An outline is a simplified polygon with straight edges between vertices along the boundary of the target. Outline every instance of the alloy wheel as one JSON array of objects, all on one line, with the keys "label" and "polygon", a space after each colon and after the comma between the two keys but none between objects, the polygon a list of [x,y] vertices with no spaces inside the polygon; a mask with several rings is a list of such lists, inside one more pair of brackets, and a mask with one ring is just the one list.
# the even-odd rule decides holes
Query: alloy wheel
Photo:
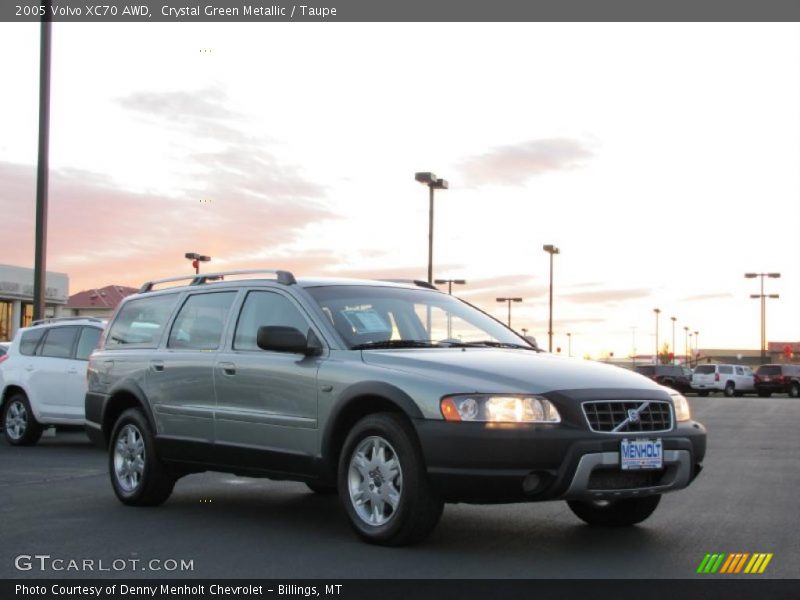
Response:
[{"label": "alloy wheel", "polygon": [[145,446],[141,432],[134,424],[128,423],[119,432],[115,446],[113,462],[115,477],[121,489],[127,493],[134,492],[141,483],[145,468]]},{"label": "alloy wheel", "polygon": [[402,497],[403,485],[402,470],[397,453],[388,441],[378,436],[368,436],[357,445],[350,458],[347,480],[350,500],[357,515],[365,523],[372,526],[381,526],[391,520],[397,512]]},{"label": "alloy wheel", "polygon": [[9,405],[4,426],[7,434],[12,440],[19,440],[24,436],[28,426],[28,413],[24,404],[20,400],[15,400]]}]

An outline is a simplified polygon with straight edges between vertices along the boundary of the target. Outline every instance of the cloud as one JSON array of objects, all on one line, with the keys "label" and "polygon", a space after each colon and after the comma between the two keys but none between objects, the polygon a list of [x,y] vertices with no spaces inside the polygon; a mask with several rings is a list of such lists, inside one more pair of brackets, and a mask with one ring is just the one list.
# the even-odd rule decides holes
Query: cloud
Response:
[{"label": "cloud", "polygon": [[[182,256],[189,251],[202,252],[213,258],[252,254],[293,244],[307,225],[336,217],[326,207],[298,194],[294,202],[271,198],[260,190],[243,187],[230,196],[205,203],[198,202],[195,191],[180,190],[172,197],[151,193],[140,193],[121,189],[110,179],[100,174],[74,170],[54,170],[50,174],[48,249],[48,269],[69,273],[71,289],[83,289],[111,284],[137,286],[146,279],[177,274],[188,271],[188,263]],[[6,217],[3,239],[3,262],[27,266],[33,264],[35,185],[35,167],[0,162],[0,210]],[[335,264],[336,257],[329,255],[316,257],[318,266]],[[212,191],[217,183],[211,175],[205,189]],[[261,258],[256,266],[274,266]],[[290,263],[305,267],[302,260],[292,259]]]},{"label": "cloud", "polygon": [[723,299],[727,299],[733,297],[733,293],[708,293],[704,294],[700,294],[686,297],[681,300],[683,301],[692,302],[697,301],[701,301]]},{"label": "cloud", "polygon": [[482,155],[474,156],[463,161],[459,167],[467,183],[474,185],[496,184],[509,185],[521,185],[530,177],[556,171],[570,170],[582,165],[584,161],[592,157],[593,153],[580,141],[566,138],[553,138],[525,142],[520,144],[497,147]]},{"label": "cloud", "polygon": [[634,289],[612,289],[570,293],[558,295],[560,299],[579,304],[615,304],[621,302],[638,298],[648,297],[652,294],[652,290],[648,288],[636,288]]}]

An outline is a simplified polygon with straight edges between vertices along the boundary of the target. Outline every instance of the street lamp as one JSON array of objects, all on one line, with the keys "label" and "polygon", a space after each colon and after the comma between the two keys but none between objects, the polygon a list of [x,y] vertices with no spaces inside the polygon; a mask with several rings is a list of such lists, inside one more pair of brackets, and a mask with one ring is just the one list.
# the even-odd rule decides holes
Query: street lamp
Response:
[{"label": "street lamp", "polygon": [[436,177],[432,172],[417,172],[415,175],[415,180],[428,186],[429,188],[429,219],[428,254],[428,270],[427,279],[428,283],[433,283],[433,250],[434,204],[434,189],[448,189],[449,185],[447,181]]},{"label": "street lamp", "polygon": [[448,294],[452,296],[452,284],[461,285],[465,285],[467,282],[463,279],[437,279],[433,282],[438,285],[448,284]]},{"label": "street lamp", "polygon": [[572,334],[571,332],[567,332],[566,334],[568,339],[568,356],[571,357],[572,357],[571,346],[571,340]]},{"label": "street lamp", "polygon": [[543,250],[550,255],[550,271],[549,294],[549,312],[548,341],[548,351],[552,353],[553,325],[552,327],[553,319],[553,254],[560,254],[560,249],[551,244],[543,245]]},{"label": "street lamp", "polygon": [[684,347],[685,365],[689,365],[689,347],[688,343],[689,335],[689,329],[688,325],[683,327],[685,334],[685,343]]},{"label": "street lamp", "polygon": [[192,266],[195,270],[195,274],[199,274],[199,262],[209,262],[211,259],[211,257],[192,252],[185,254],[185,258],[192,261]]},{"label": "street lamp", "polygon": [[694,331],[695,345],[695,363],[696,365],[699,361],[699,331]]},{"label": "street lamp", "polygon": [[[452,296],[452,284],[462,285],[466,285],[466,280],[462,279],[436,279],[435,282],[437,285],[448,284],[448,294]],[[448,310],[447,319],[447,335],[448,339],[452,339],[452,315]]]},{"label": "street lamp", "polygon": [[499,297],[495,299],[499,303],[508,302],[508,321],[507,323],[509,328],[511,328],[511,306],[512,302],[521,303],[523,298],[519,297]]},{"label": "street lamp", "polygon": [[673,357],[672,361],[673,367],[675,364],[676,353],[675,338],[675,326],[677,318],[674,316],[670,317],[672,324],[672,353]]},{"label": "street lamp", "polygon": [[761,300],[761,357],[762,363],[766,361],[766,335],[765,331],[766,323],[766,318],[765,314],[766,310],[766,298],[770,298],[775,299],[779,298],[779,294],[764,294],[764,277],[775,278],[781,278],[781,273],[771,272],[773,273],[745,273],[744,277],[749,279],[753,278],[760,277],[760,294],[751,294],[750,298],[757,298]]},{"label": "street lamp", "polygon": [[656,348],[655,357],[655,364],[657,365],[659,361],[658,355],[659,353],[658,334],[659,336],[659,316],[661,311],[660,308],[654,308],[655,318],[655,350]]}]

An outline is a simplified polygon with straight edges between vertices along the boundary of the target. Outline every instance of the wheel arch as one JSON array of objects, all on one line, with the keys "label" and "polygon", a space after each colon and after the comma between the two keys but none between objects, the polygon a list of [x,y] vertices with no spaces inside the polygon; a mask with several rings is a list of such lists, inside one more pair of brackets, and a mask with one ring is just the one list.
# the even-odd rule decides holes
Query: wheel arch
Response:
[{"label": "wheel arch", "polygon": [[347,434],[360,419],[370,414],[382,412],[389,412],[402,415],[410,421],[423,418],[421,410],[408,394],[396,387],[382,382],[365,382],[351,386],[342,392],[329,414],[322,436],[320,449],[323,469],[323,477],[335,479],[339,456]]},{"label": "wheel arch", "polygon": [[111,391],[103,409],[101,425],[104,443],[108,445],[114,425],[121,414],[131,408],[138,408],[142,410],[154,433],[156,429],[154,416],[144,393],[138,385],[133,382],[128,382]]}]

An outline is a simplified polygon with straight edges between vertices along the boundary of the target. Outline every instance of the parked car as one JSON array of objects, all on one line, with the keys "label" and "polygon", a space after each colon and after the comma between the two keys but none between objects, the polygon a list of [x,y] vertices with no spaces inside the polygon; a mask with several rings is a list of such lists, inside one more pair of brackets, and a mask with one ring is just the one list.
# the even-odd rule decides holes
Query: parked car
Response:
[{"label": "parked car", "polygon": [[760,397],[769,397],[773,393],[786,393],[791,397],[795,398],[800,397],[800,365],[796,364],[768,364],[759,366],[755,374],[755,389]]},{"label": "parked car", "polygon": [[741,365],[725,364],[703,364],[695,367],[691,387],[701,396],[707,396],[711,393],[722,392],[728,397],[735,396],[739,397],[747,393],[755,393],[754,380],[754,373],[750,367]]},{"label": "parked car", "polygon": [[638,373],[646,376],[660,384],[671,388],[683,393],[691,391],[692,370],[685,367],[670,365],[637,365],[634,370]]},{"label": "parked car", "polygon": [[656,508],[662,494],[687,487],[700,472],[706,445],[705,428],[691,419],[688,400],[642,376],[607,365],[544,354],[493,317],[452,296],[424,285],[359,280],[297,279],[287,271],[234,272],[192,276],[190,285],[157,289],[187,277],[150,282],[121,303],[89,365],[86,404],[87,430],[92,438],[108,448],[110,479],[117,498],[126,505],[158,505],[167,500],[181,475],[206,470],[301,481],[316,492],[336,491],[356,533],[369,542],[396,546],[420,541],[436,526],[446,502],[492,503],[522,501],[565,500],[578,517],[591,524],[632,525],[645,520]]},{"label": "parked car", "polygon": [[18,331],[6,355],[0,358],[0,410],[6,439],[10,444],[19,446],[36,445],[46,425],[84,425],[84,412],[86,388],[86,371],[89,354],[96,348],[104,325],[103,321],[92,318],[68,318],[42,320]]}]

